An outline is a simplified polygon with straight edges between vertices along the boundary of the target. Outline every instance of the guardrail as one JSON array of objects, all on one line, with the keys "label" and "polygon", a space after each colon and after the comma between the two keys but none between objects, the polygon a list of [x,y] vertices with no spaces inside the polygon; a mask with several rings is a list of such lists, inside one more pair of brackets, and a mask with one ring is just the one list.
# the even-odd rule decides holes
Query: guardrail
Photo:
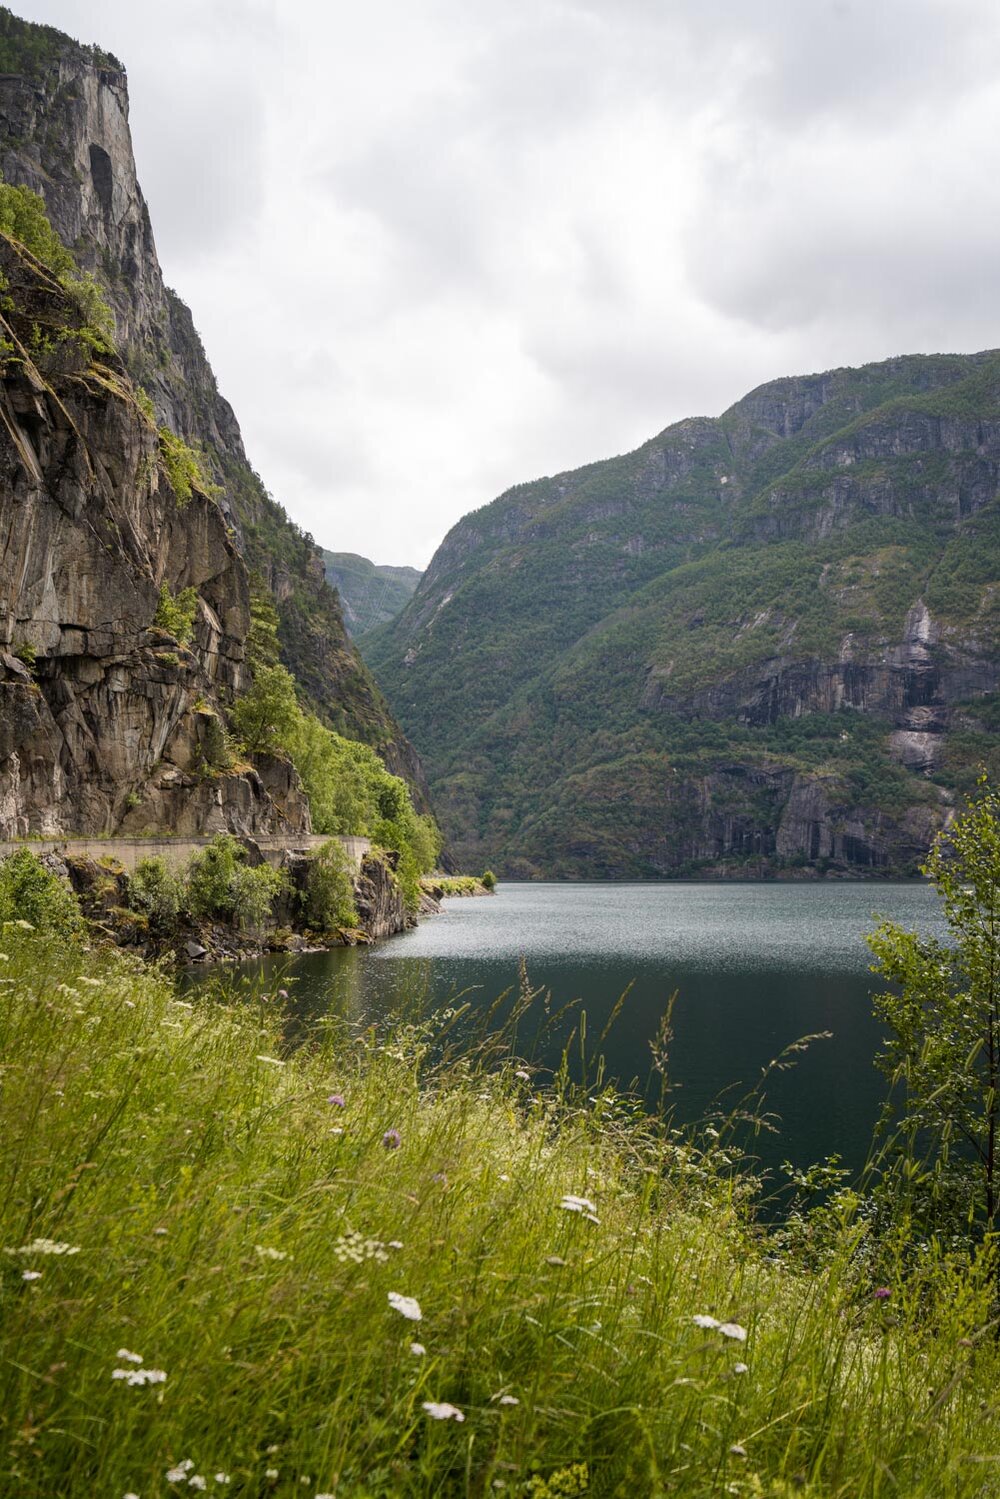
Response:
[{"label": "guardrail", "polygon": [[[170,867],[179,868],[213,841],[213,835],[201,837],[127,837],[91,838],[66,836],[0,841],[0,859],[24,847],[38,855],[49,853],[66,854],[92,858],[113,857],[130,873],[141,859],[161,856]],[[268,862],[276,866],[286,851],[309,851],[331,841],[327,835],[262,835],[252,837]],[[337,838],[357,870],[372,846],[368,837],[345,836]]]}]

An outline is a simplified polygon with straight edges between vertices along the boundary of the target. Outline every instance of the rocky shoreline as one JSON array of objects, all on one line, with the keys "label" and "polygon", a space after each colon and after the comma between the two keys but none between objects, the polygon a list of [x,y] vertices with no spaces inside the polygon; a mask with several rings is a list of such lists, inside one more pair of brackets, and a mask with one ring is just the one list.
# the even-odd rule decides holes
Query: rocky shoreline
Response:
[{"label": "rocky shoreline", "polygon": [[196,918],[184,910],[167,920],[136,910],[130,896],[130,876],[121,863],[110,857],[96,859],[86,856],[44,854],[39,862],[70,885],[93,936],[152,960],[165,960],[181,967],[216,962],[240,962],[278,952],[301,953],[321,951],[340,946],[369,945],[415,926],[418,916],[435,914],[441,906],[430,892],[423,892],[418,913],[407,912],[395,873],[398,854],[382,851],[366,853],[352,884],[357,923],[321,933],[304,926],[297,911],[309,861],[304,855],[289,850],[279,866],[286,877],[285,892],[276,900],[272,918],[260,928],[242,927],[234,922]]}]

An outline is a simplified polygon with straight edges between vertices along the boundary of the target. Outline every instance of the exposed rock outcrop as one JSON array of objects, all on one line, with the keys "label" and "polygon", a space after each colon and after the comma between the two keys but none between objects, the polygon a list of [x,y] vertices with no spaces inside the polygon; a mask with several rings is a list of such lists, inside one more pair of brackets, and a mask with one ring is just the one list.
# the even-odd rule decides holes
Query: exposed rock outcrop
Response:
[{"label": "exposed rock outcrop", "polygon": [[[270,590],[277,604],[283,658],[321,717],[335,729],[373,745],[392,771],[407,778],[423,811],[429,806],[422,768],[375,683],[347,637],[336,593],[326,584],[322,557],[313,540],[292,524],[248,462],[236,416],[219,390],[188,307],[164,283],[147,206],[137,178],[129,124],[127,74],[111,60],[49,29],[43,49],[33,48],[30,69],[0,75],[0,166],[7,182],[25,185],[40,193],[55,229],[83,268],[95,274],[115,314],[118,346],[132,376],[151,396],[157,420],[200,451],[220,491],[217,499],[241,554]],[[9,42],[19,26],[34,42],[40,28],[11,20]]]},{"label": "exposed rock outcrop", "polygon": [[[229,772],[211,762],[207,728],[245,681],[243,646],[249,623],[248,575],[216,503],[197,489],[183,505],[170,487],[154,427],[141,410],[125,367],[114,353],[93,350],[79,309],[51,274],[15,243],[0,235],[0,272],[5,280],[5,312],[0,318],[0,805],[0,838],[67,832],[86,834],[151,828],[179,832],[308,830],[308,808],[287,768]],[[174,594],[191,587],[197,600],[190,640],[185,646],[155,623],[163,584]]]}]

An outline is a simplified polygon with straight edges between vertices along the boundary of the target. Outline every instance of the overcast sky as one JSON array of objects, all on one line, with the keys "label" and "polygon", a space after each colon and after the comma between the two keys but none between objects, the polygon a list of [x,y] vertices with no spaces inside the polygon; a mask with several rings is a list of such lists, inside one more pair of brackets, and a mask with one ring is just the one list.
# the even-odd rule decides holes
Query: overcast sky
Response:
[{"label": "overcast sky", "polygon": [[1000,9],[995,0],[368,0],[101,0],[8,0],[16,11],[112,49],[128,67],[136,157],[166,278],[190,305],[222,388],[237,410],[251,460],[294,518],[328,547],[422,567],[454,520],[512,484],[628,450],[681,416],[717,413],[758,383],[779,376],[919,351],[968,351],[1000,345]]}]

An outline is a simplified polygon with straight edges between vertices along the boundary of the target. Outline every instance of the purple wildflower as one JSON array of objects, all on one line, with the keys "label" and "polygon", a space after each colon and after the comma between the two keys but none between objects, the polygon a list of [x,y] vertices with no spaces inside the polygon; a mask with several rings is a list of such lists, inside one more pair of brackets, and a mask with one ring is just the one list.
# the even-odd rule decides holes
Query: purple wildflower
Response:
[{"label": "purple wildflower", "polygon": [[882,1300],[888,1299],[891,1295],[891,1290],[887,1287],[881,1287],[875,1290],[874,1295],[875,1299]]},{"label": "purple wildflower", "polygon": [[286,1000],[289,998],[289,991],[284,988],[279,988],[277,992],[277,997]]},{"label": "purple wildflower", "polygon": [[343,1108],[347,1105],[344,1096],[338,1093],[333,1093],[328,1096],[328,1104],[339,1108]]},{"label": "purple wildflower", "polygon": [[391,1128],[384,1133],[382,1140],[383,1146],[388,1150],[394,1150],[399,1148],[401,1144],[401,1135],[398,1129]]}]

